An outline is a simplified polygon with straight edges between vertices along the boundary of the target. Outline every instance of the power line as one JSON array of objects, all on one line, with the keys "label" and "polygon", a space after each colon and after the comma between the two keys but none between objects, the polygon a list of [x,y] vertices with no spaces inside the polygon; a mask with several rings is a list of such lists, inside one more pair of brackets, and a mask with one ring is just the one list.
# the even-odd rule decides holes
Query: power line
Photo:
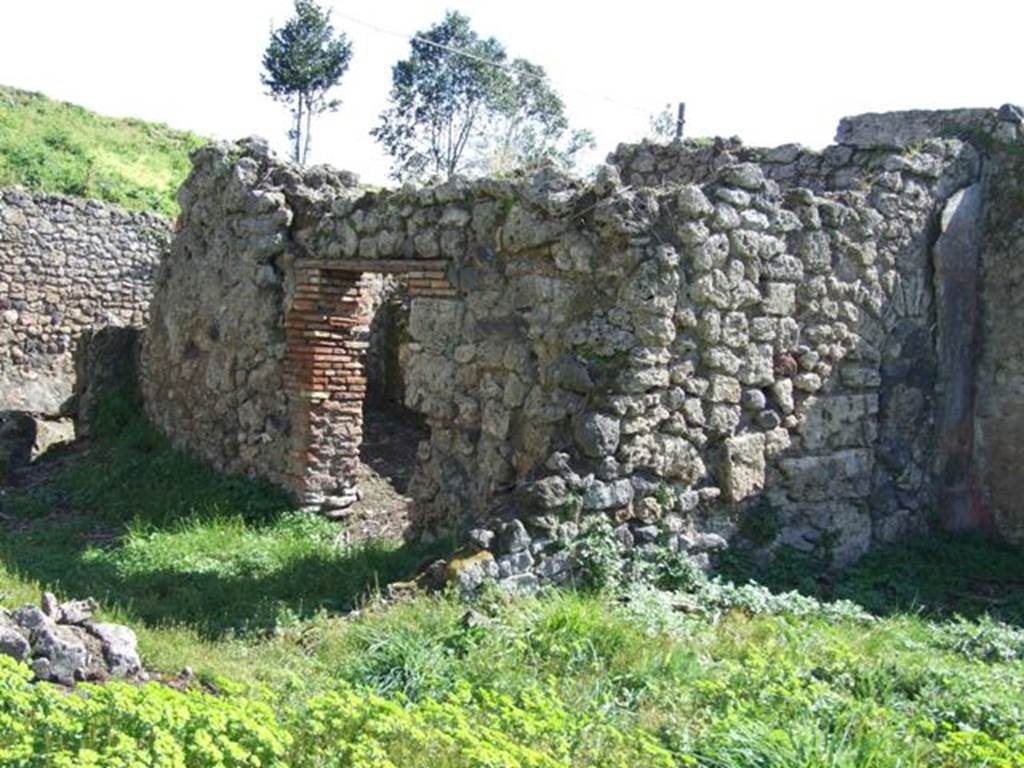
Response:
[{"label": "power line", "polygon": [[[376,32],[382,34],[406,40],[410,42],[417,42],[444,50],[459,56],[523,77],[537,81],[548,81],[553,87],[554,84],[546,73],[542,75],[538,75],[518,69],[507,63],[485,58],[465,50],[433,41],[418,35],[410,35],[394,30],[390,30],[334,9],[338,16]],[[601,100],[616,106],[628,108],[647,116],[651,114],[650,110],[609,97],[605,95],[576,88],[572,88],[568,90],[592,99]]]}]

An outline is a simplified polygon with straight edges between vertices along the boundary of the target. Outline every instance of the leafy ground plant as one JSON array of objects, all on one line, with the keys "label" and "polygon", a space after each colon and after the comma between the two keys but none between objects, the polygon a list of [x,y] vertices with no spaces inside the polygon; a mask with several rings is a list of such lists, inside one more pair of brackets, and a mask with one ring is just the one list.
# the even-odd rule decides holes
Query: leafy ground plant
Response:
[{"label": "leafy ground plant", "polygon": [[765,583],[705,577],[675,561],[653,565],[665,589],[629,577],[595,539],[594,559],[611,578],[582,587],[514,599],[492,591],[471,605],[444,593],[392,603],[379,597],[385,583],[410,577],[431,553],[384,542],[353,548],[339,543],[335,524],[299,513],[271,488],[216,475],[172,448],[138,418],[114,418],[98,444],[42,464],[45,482],[0,498],[0,602],[8,608],[35,598],[44,586],[68,596],[98,595],[105,616],[135,626],[147,667],[170,678],[186,664],[196,672],[192,684],[179,691],[162,684],[82,686],[71,694],[28,682],[26,667],[0,663],[0,765],[41,766],[449,766],[717,766],[1017,768],[1024,765],[1024,664],[1021,658],[1023,553],[982,539],[934,536],[872,554],[849,572],[826,578],[798,558],[758,573]]}]

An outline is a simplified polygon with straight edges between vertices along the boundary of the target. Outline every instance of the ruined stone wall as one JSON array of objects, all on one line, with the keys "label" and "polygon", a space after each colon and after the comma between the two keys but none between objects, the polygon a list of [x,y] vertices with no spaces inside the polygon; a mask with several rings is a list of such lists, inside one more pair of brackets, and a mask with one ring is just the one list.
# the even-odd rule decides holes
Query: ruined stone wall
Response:
[{"label": "ruined stone wall", "polygon": [[[728,540],[742,539],[769,551],[785,544],[848,563],[873,545],[923,528],[939,495],[937,426],[950,388],[935,330],[946,304],[936,301],[932,248],[946,229],[940,215],[952,194],[979,181],[982,157],[975,141],[949,136],[923,138],[909,129],[915,144],[900,149],[891,142],[826,153],[829,171],[802,170],[794,187],[776,166],[727,141],[707,147],[701,171],[671,179],[607,167],[589,184],[546,172],[528,180],[453,181],[431,188],[364,192],[325,168],[302,171],[274,159],[256,142],[204,149],[182,193],[183,226],[161,271],[144,357],[147,410],[165,431],[218,466],[276,478],[312,503],[341,504],[354,492],[347,474],[360,437],[356,410],[364,390],[369,311],[362,274],[404,274],[413,287],[402,359],[406,404],[426,417],[431,436],[420,448],[413,486],[419,526],[475,527],[474,541],[495,551],[495,575],[512,580],[560,579],[567,566],[563,545],[599,520],[611,523],[622,546],[641,555],[681,548],[703,560]],[[618,151],[619,158],[649,151],[650,146]]]},{"label": "ruined stone wall", "polygon": [[286,486],[291,473],[291,403],[284,386],[286,345],[283,318],[287,293],[294,291],[294,276],[290,269],[289,232],[293,217],[278,183],[273,189],[259,183],[268,169],[254,144],[248,156],[213,145],[194,154],[194,170],[180,191],[181,228],[156,272],[154,301],[142,351],[142,387],[148,416],[179,445],[188,447],[223,471],[259,474]]},{"label": "ruined stone wall", "polygon": [[981,139],[985,143],[992,141],[1017,142],[1020,118],[1009,105],[1001,110],[981,109],[871,113],[844,118],[839,123],[835,143],[818,151],[794,143],[769,148],[744,146],[739,138],[690,139],[666,144],[647,141],[636,144],[620,144],[608,160],[620,170],[624,183],[639,187],[650,187],[673,183],[706,183],[714,179],[725,166],[739,162],[752,162],[760,165],[766,176],[784,186],[802,186],[816,191],[865,190],[891,172],[905,170],[925,176],[934,173],[936,161],[931,154],[918,151],[931,138]]},{"label": "ruined stone wall", "polygon": [[1024,472],[1020,471],[1024,463],[1024,154],[1019,145],[994,146],[986,174],[988,179],[980,263],[981,339],[977,381],[977,418],[974,435],[977,470],[976,500],[999,533],[1018,544],[1024,543]]},{"label": "ruined stone wall", "polygon": [[[362,402],[367,387],[362,359],[368,346],[373,312],[381,297],[380,275],[320,269],[294,234],[305,221],[327,215],[334,206],[346,209],[358,196],[351,176],[321,168],[299,169],[275,160],[264,143],[253,139],[235,146],[211,145],[193,154],[194,169],[178,195],[182,210],[181,229],[161,264],[156,279],[156,297],[143,345],[141,382],[148,416],[179,445],[195,452],[223,471],[266,477],[294,491],[302,501],[329,510],[343,507],[355,500],[353,480],[361,433]],[[418,293],[451,292],[446,283],[434,288],[427,271],[406,271],[406,280]]]},{"label": "ruined stone wall", "polygon": [[72,355],[76,339],[86,329],[110,325],[143,325],[152,289],[152,277],[161,251],[170,239],[171,223],[152,214],[132,212],[98,202],[11,189],[0,190],[0,407],[54,413],[73,388]]}]

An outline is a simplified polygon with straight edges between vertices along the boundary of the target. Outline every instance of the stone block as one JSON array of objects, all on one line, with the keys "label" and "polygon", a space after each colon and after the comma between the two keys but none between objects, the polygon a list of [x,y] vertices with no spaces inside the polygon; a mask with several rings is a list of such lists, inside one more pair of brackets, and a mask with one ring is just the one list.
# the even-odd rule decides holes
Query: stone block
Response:
[{"label": "stone block", "polygon": [[744,350],[741,356],[741,364],[737,377],[742,384],[749,387],[765,387],[775,382],[773,350],[770,344],[750,344]]},{"label": "stone block", "polygon": [[711,407],[709,417],[707,423],[707,427],[710,432],[721,435],[731,433],[735,430],[739,423],[741,415],[741,410],[738,405],[722,404],[715,404]]},{"label": "stone block", "polygon": [[699,186],[691,184],[681,186],[676,194],[676,204],[680,212],[689,218],[696,218],[706,216],[712,213],[714,208]]},{"label": "stone block", "polygon": [[576,443],[586,455],[595,458],[613,455],[618,448],[620,437],[621,422],[618,418],[600,413],[586,413],[574,419],[574,435]]},{"label": "stone block", "polygon": [[818,456],[800,456],[782,459],[778,462],[790,497],[795,500],[818,501],[865,498],[870,494],[874,461],[872,451],[863,449],[849,449]]},{"label": "stone block", "polygon": [[722,487],[725,497],[730,501],[737,502],[763,490],[765,481],[765,438],[762,433],[739,435],[725,440],[725,458],[723,465]]},{"label": "stone block", "polygon": [[583,497],[583,509],[589,511],[598,511],[609,510],[627,506],[632,502],[634,494],[632,483],[627,479],[610,482],[595,480],[585,489]]},{"label": "stone block", "polygon": [[121,677],[127,677],[135,675],[141,671],[142,667],[137,648],[137,639],[133,630],[126,626],[107,623],[91,623],[86,625],[87,631],[100,640],[105,661],[111,674]]},{"label": "stone block", "polygon": [[655,454],[651,463],[662,477],[688,484],[693,484],[705,474],[705,465],[697,449],[687,440],[678,436],[666,435],[658,435],[655,439]]},{"label": "stone block", "polygon": [[27,659],[31,651],[31,647],[28,640],[28,632],[7,616],[5,612],[0,611],[0,655],[5,655],[20,661]]},{"label": "stone block", "polygon": [[851,448],[869,447],[875,443],[878,431],[879,400],[877,394],[856,394],[809,397],[804,405],[804,420],[799,430],[806,450],[813,452]]},{"label": "stone block", "polygon": [[793,392],[793,384],[791,379],[780,379],[772,384],[770,388],[773,399],[775,403],[784,414],[791,414],[795,409],[795,402]]},{"label": "stone block", "polygon": [[457,344],[461,339],[463,303],[444,299],[414,298],[410,303],[408,330],[410,337],[419,343],[435,349]]},{"label": "stone block", "polygon": [[710,377],[710,386],[708,392],[708,397],[712,402],[721,403],[728,403],[732,404],[739,403],[741,398],[741,386],[737,379],[727,376],[717,374]]},{"label": "stone block", "polygon": [[729,347],[738,348],[745,347],[749,340],[748,325],[748,321],[746,315],[740,312],[731,312],[726,315],[722,324],[722,333],[721,335],[722,343]]},{"label": "stone block", "polygon": [[769,282],[764,287],[762,302],[763,311],[769,315],[784,317],[791,316],[796,312],[796,286],[791,283]]}]

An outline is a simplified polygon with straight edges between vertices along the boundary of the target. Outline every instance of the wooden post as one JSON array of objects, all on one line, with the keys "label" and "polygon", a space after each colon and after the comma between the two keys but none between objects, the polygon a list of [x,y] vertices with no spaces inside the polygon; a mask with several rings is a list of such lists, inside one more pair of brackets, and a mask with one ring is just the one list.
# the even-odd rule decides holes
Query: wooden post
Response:
[{"label": "wooden post", "polygon": [[685,120],[685,102],[679,102],[678,109],[674,140],[679,141],[682,139]]}]

